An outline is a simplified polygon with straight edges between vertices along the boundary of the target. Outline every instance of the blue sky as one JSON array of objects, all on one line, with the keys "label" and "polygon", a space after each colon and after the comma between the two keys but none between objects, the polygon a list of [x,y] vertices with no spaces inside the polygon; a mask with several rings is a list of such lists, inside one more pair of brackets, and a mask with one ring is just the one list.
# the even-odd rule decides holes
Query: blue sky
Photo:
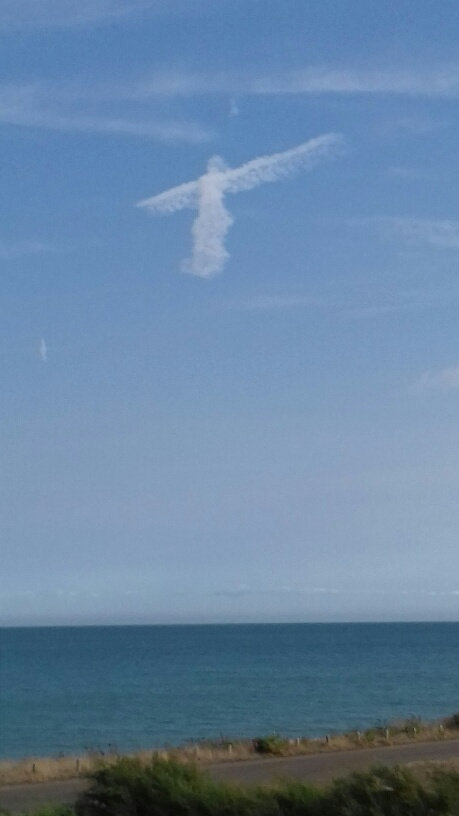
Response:
[{"label": "blue sky", "polygon": [[[4,624],[328,620],[459,620],[459,330],[459,215],[457,2],[347,0],[0,0],[1,278],[1,555],[0,619]],[[198,263],[185,275],[182,261],[191,256],[196,212],[189,208],[162,215],[134,205],[202,175],[211,156],[220,155],[229,167],[289,150],[330,133],[342,135],[339,148],[319,157],[314,167],[295,166],[286,178],[220,199],[234,223],[217,245],[218,260],[209,276]],[[205,253],[215,237],[215,205],[204,228]]]}]

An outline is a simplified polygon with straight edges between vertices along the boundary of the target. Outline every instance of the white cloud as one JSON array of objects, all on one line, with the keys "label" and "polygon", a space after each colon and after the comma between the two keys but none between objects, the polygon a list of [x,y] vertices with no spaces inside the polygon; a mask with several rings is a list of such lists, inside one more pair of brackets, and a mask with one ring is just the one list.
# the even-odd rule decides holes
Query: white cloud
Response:
[{"label": "white cloud", "polygon": [[43,337],[40,342],[39,348],[39,352],[40,358],[43,363],[47,362],[48,355],[48,351],[46,342],[45,341]]},{"label": "white cloud", "polygon": [[230,118],[233,118],[239,116],[240,112],[240,110],[237,102],[236,99],[232,98],[230,99],[229,108],[229,114]]},{"label": "white cloud", "polygon": [[129,90],[137,97],[210,95],[226,94],[232,97],[240,95],[254,96],[271,95],[316,95],[327,94],[350,95],[389,95],[455,98],[459,97],[459,64],[453,64],[425,69],[395,69],[391,70],[364,68],[336,68],[328,66],[308,66],[302,69],[288,72],[280,70],[271,76],[249,71],[205,74],[193,72],[158,71]]},{"label": "white cloud", "polygon": [[342,143],[341,137],[335,134],[326,134],[283,152],[257,158],[233,169],[226,166],[221,158],[215,157],[209,161],[206,173],[198,179],[178,186],[140,202],[137,206],[147,208],[153,213],[171,213],[184,208],[198,209],[198,215],[192,226],[193,249],[192,258],[184,262],[183,270],[201,278],[209,278],[221,272],[228,257],[224,241],[233,220],[223,203],[225,194],[250,190],[263,183],[279,181],[301,170],[312,169],[319,160],[334,155]]},{"label": "white cloud", "polygon": [[323,67],[324,68],[311,67],[281,75],[256,80],[253,85],[253,91],[260,94],[322,94],[326,93],[347,94],[394,94],[418,96],[457,96],[459,92],[459,70],[457,65],[433,70],[409,70],[397,69],[393,70],[347,69]]},{"label": "white cloud", "polygon": [[1,0],[0,9],[0,29],[15,29],[45,27],[62,27],[94,24],[102,22],[108,22],[134,14],[148,8],[154,7],[165,8],[167,3],[153,0]]},{"label": "white cloud", "polygon": [[252,297],[240,303],[236,304],[238,308],[250,311],[265,311],[280,310],[294,308],[302,308],[315,307],[321,304],[320,299],[310,296],[297,294],[287,295],[279,295],[261,294]]},{"label": "white cloud", "polygon": [[399,217],[391,218],[379,218],[379,222],[383,229],[393,236],[399,237],[410,243],[421,244],[426,244],[435,247],[445,249],[459,249],[459,220],[446,220]]},{"label": "white cloud", "polygon": [[346,223],[352,227],[360,227],[364,226],[376,228],[385,238],[401,240],[407,244],[429,246],[439,249],[459,249],[459,220],[449,219],[437,219],[410,217],[375,216],[362,218],[348,219]]},{"label": "white cloud", "polygon": [[24,241],[16,243],[8,243],[0,241],[0,259],[5,260],[14,260],[19,259],[25,256],[39,254],[49,252],[53,252],[54,248],[50,245],[44,242],[36,241]]},{"label": "white cloud", "polygon": [[387,172],[390,176],[407,181],[430,180],[433,178],[433,173],[425,168],[413,166],[399,165],[392,165],[387,168]]},{"label": "white cloud", "polygon": [[418,385],[422,388],[428,388],[444,390],[459,390],[459,365],[455,365],[438,371],[428,371],[424,372],[419,381]]},{"label": "white cloud", "polygon": [[109,111],[105,114],[94,114],[88,111],[97,99],[97,94],[75,85],[51,85],[38,83],[31,85],[0,85],[0,123],[9,125],[74,133],[82,132],[100,134],[142,137],[169,142],[181,141],[191,143],[199,143],[210,140],[213,134],[210,130],[194,122],[150,117],[151,113],[142,109],[135,115],[130,114],[129,118],[113,114]]}]

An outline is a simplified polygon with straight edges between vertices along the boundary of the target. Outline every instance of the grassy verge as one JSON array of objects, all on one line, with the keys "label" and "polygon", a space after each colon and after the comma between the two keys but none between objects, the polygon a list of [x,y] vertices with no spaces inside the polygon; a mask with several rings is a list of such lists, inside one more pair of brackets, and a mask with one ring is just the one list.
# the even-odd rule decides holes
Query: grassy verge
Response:
[{"label": "grassy verge", "polygon": [[192,766],[169,760],[155,759],[146,765],[134,758],[121,758],[111,765],[104,764],[92,773],[88,789],[78,799],[74,808],[60,808],[41,810],[34,816],[459,816],[459,773],[455,771],[432,770],[422,782],[412,771],[405,768],[376,768],[369,772],[354,774],[336,781],[324,788],[289,782],[266,788],[249,789],[212,782],[207,776]]},{"label": "grassy verge", "polygon": [[[177,760],[182,763],[205,764],[228,761],[246,760],[261,756],[291,756],[342,750],[359,750],[380,746],[454,739],[459,738],[459,714],[455,714],[441,721],[426,722],[413,718],[400,722],[384,723],[362,732],[355,730],[348,733],[317,738],[306,738],[288,739],[276,734],[258,737],[252,740],[226,740],[199,742],[169,750],[137,752],[134,756],[143,764],[148,764],[152,758]],[[68,779],[86,775],[98,767],[102,756],[106,764],[116,763],[120,757],[116,751],[110,750],[108,752],[98,751],[89,752],[79,757],[66,756],[55,758],[29,758],[18,761],[0,761],[0,785]]]}]

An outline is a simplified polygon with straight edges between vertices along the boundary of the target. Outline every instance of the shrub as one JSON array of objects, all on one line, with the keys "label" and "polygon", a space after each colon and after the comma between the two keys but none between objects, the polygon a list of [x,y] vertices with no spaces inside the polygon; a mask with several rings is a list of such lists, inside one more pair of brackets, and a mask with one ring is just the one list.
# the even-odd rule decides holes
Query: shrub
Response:
[{"label": "shrub", "polygon": [[270,789],[268,793],[276,806],[279,816],[319,816],[322,814],[321,805],[323,798],[323,792],[318,789],[298,781],[292,782],[285,782],[275,788]]},{"label": "shrub", "polygon": [[321,813],[327,816],[432,816],[432,814],[447,814],[448,810],[438,809],[440,802],[434,792],[424,788],[407,769],[399,768],[380,767],[366,773],[355,773],[332,784],[322,804]]},{"label": "shrub", "polygon": [[375,740],[379,734],[378,729],[375,727],[366,730],[363,735],[366,741],[371,742]]},{"label": "shrub", "polygon": [[431,787],[436,797],[437,807],[437,812],[450,814],[449,816],[459,816],[459,772],[452,770],[443,770],[439,769],[432,771],[430,779]]},{"label": "shrub", "polygon": [[285,741],[277,734],[257,738],[253,742],[253,746],[256,753],[261,754],[265,754],[278,755],[282,753],[285,747]]},{"label": "shrub", "polygon": [[419,717],[412,716],[405,721],[405,729],[404,729],[407,734],[412,734],[418,732],[418,733],[425,728],[424,724]]},{"label": "shrub", "polygon": [[259,816],[280,816],[274,809],[265,809],[269,799],[260,791],[246,792],[235,787],[214,783],[192,766],[187,766],[171,760],[155,759],[143,766],[138,760],[122,758],[111,766],[102,766],[91,775],[92,783],[87,791],[80,796],[76,804],[76,816]]},{"label": "shrub", "polygon": [[154,759],[146,766],[134,759],[120,759],[111,766],[102,766],[91,774],[90,788],[78,798],[74,814],[68,809],[42,811],[39,816],[459,816],[459,773],[452,771],[434,771],[426,784],[421,784],[411,772],[402,768],[378,768],[366,773],[357,773],[337,781],[323,791],[298,782],[285,782],[274,787],[245,789],[213,782],[196,768],[168,760]]},{"label": "shrub", "polygon": [[444,726],[450,729],[459,729],[459,712],[457,712],[452,715],[444,720],[443,722]]}]

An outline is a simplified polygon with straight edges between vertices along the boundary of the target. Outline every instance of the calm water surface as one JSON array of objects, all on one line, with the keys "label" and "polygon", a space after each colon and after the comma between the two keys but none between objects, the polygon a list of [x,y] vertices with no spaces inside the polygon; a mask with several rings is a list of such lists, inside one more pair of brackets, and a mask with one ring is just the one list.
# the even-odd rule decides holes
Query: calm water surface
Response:
[{"label": "calm water surface", "polygon": [[38,628],[0,630],[0,757],[76,753],[89,748],[106,749],[109,744],[122,750],[156,747],[206,737],[254,736],[276,731],[289,736],[314,735],[369,726],[381,721],[416,715],[431,719],[459,710],[459,624],[323,624]]}]

